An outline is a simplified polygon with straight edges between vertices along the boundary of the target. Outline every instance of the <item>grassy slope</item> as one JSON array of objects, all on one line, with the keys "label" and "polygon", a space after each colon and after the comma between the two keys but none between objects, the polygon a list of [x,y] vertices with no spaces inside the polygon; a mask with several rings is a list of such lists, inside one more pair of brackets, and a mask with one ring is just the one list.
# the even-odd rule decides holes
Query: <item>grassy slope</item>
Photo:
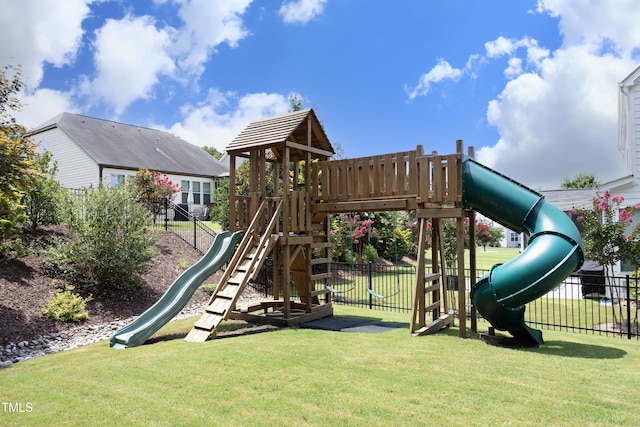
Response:
[{"label": "grassy slope", "polygon": [[[546,344],[538,349],[518,350],[493,347],[474,339],[458,339],[456,328],[427,337],[411,337],[406,328],[380,334],[341,333],[302,329],[287,329],[195,344],[182,341],[194,319],[170,323],[159,334],[167,340],[124,351],[111,350],[106,342],[28,361],[0,371],[0,401],[32,403],[31,413],[0,413],[2,425],[362,425],[636,425],[640,402],[637,398],[637,385],[640,381],[640,344],[635,341],[545,331]],[[368,316],[407,323],[409,315],[339,307],[336,314]]]}]

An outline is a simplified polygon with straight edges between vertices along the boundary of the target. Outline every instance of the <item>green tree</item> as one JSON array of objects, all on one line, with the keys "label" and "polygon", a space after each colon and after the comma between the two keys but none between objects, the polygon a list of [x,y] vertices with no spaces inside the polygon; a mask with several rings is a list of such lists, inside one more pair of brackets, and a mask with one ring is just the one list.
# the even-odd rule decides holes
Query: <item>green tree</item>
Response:
[{"label": "green tree", "polygon": [[294,93],[289,96],[289,112],[294,112],[299,111],[303,109],[302,99],[300,95],[296,93]]},{"label": "green tree", "polygon": [[218,222],[223,230],[229,230],[229,179],[220,180],[218,187],[213,194],[213,200],[215,204],[211,212],[211,219],[216,222]]},{"label": "green tree", "polygon": [[0,257],[6,256],[10,252],[24,253],[19,236],[21,223],[27,219],[24,213],[25,208],[22,202],[24,190],[29,188],[33,177],[39,175],[36,167],[35,144],[25,137],[25,128],[17,123],[12,113],[20,110],[21,104],[15,96],[23,87],[20,67],[6,66],[0,69]]},{"label": "green tree", "polygon": [[214,147],[205,146],[201,148],[215,158],[219,160],[221,159],[224,153],[221,152]]},{"label": "green tree", "polygon": [[48,151],[36,155],[37,163],[36,169],[41,173],[33,179],[31,185],[26,191],[25,196],[25,212],[28,218],[32,232],[40,225],[50,225],[59,223],[58,204],[58,200],[61,196],[61,184],[55,180],[55,176],[57,169],[57,162],[51,162],[52,158],[52,153]]},{"label": "green tree", "polygon": [[139,168],[134,177],[129,180],[134,195],[148,210],[154,214],[158,214],[162,209],[161,204],[165,198],[171,200],[176,193],[182,191],[182,187],[178,184],[171,181],[168,176],[157,171],[151,171],[146,168]]},{"label": "green tree", "polygon": [[579,173],[573,178],[564,177],[561,186],[562,189],[575,189],[594,188],[598,187],[599,183],[593,174]]},{"label": "green tree", "polygon": [[[591,210],[574,210],[573,214],[582,230],[583,243],[586,257],[597,262],[605,268],[605,274],[611,297],[617,298],[614,285],[610,280],[613,273],[613,267],[619,260],[627,260],[633,263],[638,262],[634,253],[625,254],[625,252],[636,249],[640,231],[640,224],[636,225],[632,234],[626,234],[625,230],[632,221],[632,212],[636,209],[640,209],[640,205],[627,208],[621,208],[624,198],[620,196],[611,196],[610,191],[605,191],[601,197],[594,197]],[[612,308],[615,322],[615,308]],[[619,314],[622,318],[622,308]]]}]

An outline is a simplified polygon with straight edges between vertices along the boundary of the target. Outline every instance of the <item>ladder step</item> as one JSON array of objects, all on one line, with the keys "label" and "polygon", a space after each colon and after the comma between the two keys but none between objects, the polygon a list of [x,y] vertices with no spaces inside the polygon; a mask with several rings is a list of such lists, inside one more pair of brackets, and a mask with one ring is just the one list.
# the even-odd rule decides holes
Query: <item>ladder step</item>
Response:
[{"label": "ladder step", "polygon": [[429,273],[431,274],[426,274],[424,278],[424,282],[431,282],[438,279],[440,276],[440,274],[438,273]]},{"label": "ladder step", "polygon": [[194,327],[211,331],[216,326],[223,320],[223,316],[209,313],[205,313],[198,321],[194,323]]},{"label": "ladder step", "polygon": [[328,248],[332,246],[331,242],[314,242],[310,244],[311,248],[311,249],[324,248]]},{"label": "ladder step", "polygon": [[425,312],[431,311],[435,309],[440,308],[440,301],[436,301],[431,304],[425,307]]},{"label": "ladder step", "polygon": [[325,264],[329,263],[329,258],[316,258],[311,260],[311,265]]},{"label": "ladder step", "polygon": [[327,278],[331,277],[331,273],[318,273],[320,274],[311,275],[311,279],[312,281],[319,280],[327,279]]},{"label": "ladder step", "polygon": [[445,314],[434,320],[425,326],[415,331],[412,335],[417,336],[425,335],[442,329],[448,325],[452,323],[452,316],[449,314]]},{"label": "ladder step", "polygon": [[325,288],[317,290],[315,290],[310,292],[310,296],[313,297],[314,297],[325,294],[331,293],[331,291],[329,289]]},{"label": "ladder step", "polygon": [[427,287],[425,287],[425,293],[430,292],[436,291],[440,289],[440,284],[438,283],[431,285]]},{"label": "ladder step", "polygon": [[211,335],[215,336],[215,331],[212,335],[212,332],[207,330],[203,330],[195,328],[193,328],[188,334],[185,338],[185,341],[190,342],[205,342]]}]

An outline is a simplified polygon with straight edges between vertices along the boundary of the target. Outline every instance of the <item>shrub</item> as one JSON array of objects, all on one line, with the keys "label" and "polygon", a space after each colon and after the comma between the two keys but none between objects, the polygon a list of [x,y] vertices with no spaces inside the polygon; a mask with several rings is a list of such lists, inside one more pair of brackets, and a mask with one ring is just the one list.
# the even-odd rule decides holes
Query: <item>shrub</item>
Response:
[{"label": "shrub", "polygon": [[68,235],[47,251],[46,256],[50,263],[69,281],[84,291],[113,290],[130,292],[140,287],[142,283],[140,275],[148,270],[154,251],[152,235],[145,229],[150,220],[150,214],[141,204],[137,203],[125,186],[111,189],[102,186],[96,189],[90,190],[83,196],[78,196],[67,193],[61,214],[69,229]]},{"label": "shrub", "polygon": [[217,286],[217,284],[203,284],[200,289],[207,294],[211,296],[215,290]]},{"label": "shrub", "polygon": [[67,285],[64,290],[58,289],[54,291],[54,296],[48,300],[43,310],[43,314],[56,321],[65,322],[78,322],[86,320],[90,317],[86,310],[86,305],[93,297],[84,298],[78,294],[73,292],[74,286]]},{"label": "shrub", "polygon": [[58,202],[62,188],[59,182],[55,181],[54,177],[57,170],[57,162],[53,162],[51,166],[52,153],[48,151],[37,155],[37,169],[41,174],[33,178],[31,184],[26,191],[25,198],[25,212],[33,232],[40,225],[50,225],[59,223]]}]

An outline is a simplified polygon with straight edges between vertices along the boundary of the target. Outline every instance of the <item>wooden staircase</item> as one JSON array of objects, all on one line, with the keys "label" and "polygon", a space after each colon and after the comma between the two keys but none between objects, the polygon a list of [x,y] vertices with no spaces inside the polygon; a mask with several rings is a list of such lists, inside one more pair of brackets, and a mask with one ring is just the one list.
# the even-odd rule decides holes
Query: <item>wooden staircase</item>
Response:
[{"label": "wooden staircase", "polygon": [[261,267],[278,240],[279,236],[277,232],[278,221],[282,208],[282,200],[277,205],[267,226],[260,235],[260,225],[265,223],[261,219],[267,214],[267,205],[264,201],[258,209],[217,287],[204,310],[202,317],[195,324],[184,340],[190,342],[204,342],[211,336],[215,339],[217,326],[224,320],[228,318],[235,308],[238,299],[248,282],[255,279]]}]

